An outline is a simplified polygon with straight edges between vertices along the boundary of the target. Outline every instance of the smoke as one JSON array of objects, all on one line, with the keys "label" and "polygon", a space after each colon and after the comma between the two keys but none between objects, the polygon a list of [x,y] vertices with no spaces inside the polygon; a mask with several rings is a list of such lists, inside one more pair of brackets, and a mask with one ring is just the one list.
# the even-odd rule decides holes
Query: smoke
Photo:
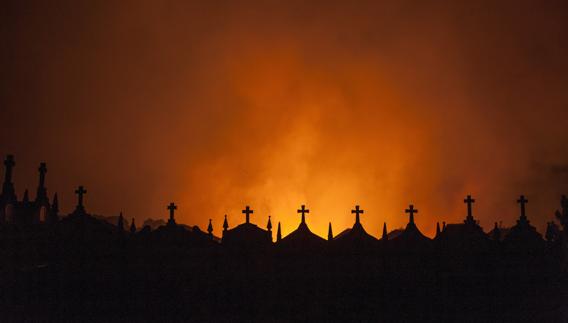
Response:
[{"label": "smoke", "polygon": [[2,89],[2,151],[17,154],[16,188],[35,187],[35,163],[47,160],[49,189],[59,191],[62,204],[70,210],[73,204],[72,187],[81,183],[88,187],[87,206],[100,214],[124,212],[128,218],[167,217],[166,204],[173,200],[179,204],[178,221],[204,226],[211,217],[218,233],[225,213],[232,227],[244,220],[240,211],[247,203],[255,209],[252,220],[264,227],[268,217],[281,222],[286,235],[300,222],[296,210],[302,203],[312,210],[307,217],[310,228],[324,237],[330,221],[336,234],[353,223],[350,208],[359,203],[365,211],[361,219],[369,232],[378,237],[384,221],[391,230],[406,223],[405,207],[412,202],[419,210],[415,221],[428,235],[435,231],[435,221],[458,222],[465,217],[464,195],[471,194],[478,200],[473,213],[487,230],[495,220],[511,224],[519,214],[515,201],[520,193],[529,196],[528,217],[541,229],[552,216],[558,199],[568,188],[564,167],[568,163],[567,130],[562,121],[567,117],[566,9],[561,2],[498,2],[421,4],[410,2],[306,3],[302,2],[218,4],[175,2],[160,4],[145,1],[82,5],[62,1],[59,6],[14,2],[7,6],[2,34],[5,44]]}]

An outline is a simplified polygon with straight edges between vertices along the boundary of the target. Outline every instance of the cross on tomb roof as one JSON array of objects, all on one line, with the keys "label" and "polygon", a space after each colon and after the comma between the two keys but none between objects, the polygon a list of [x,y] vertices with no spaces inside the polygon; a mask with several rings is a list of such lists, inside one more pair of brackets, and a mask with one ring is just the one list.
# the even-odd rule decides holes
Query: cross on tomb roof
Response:
[{"label": "cross on tomb roof", "polygon": [[307,210],[305,207],[305,205],[301,205],[301,209],[299,209],[298,208],[297,213],[301,213],[301,223],[305,223],[305,213],[309,213],[310,212],[308,208]]},{"label": "cross on tomb roof", "polygon": [[517,202],[518,203],[520,204],[521,212],[520,218],[522,219],[526,219],[525,210],[525,204],[528,203],[528,199],[526,199],[524,195],[521,195]]},{"label": "cross on tomb roof", "polygon": [[39,187],[43,188],[45,183],[45,175],[47,172],[46,162],[41,162],[39,168],[38,167],[39,175]]},{"label": "cross on tomb roof", "polygon": [[78,202],[77,206],[80,208],[84,207],[83,206],[83,197],[87,192],[81,184],[75,191],[78,197]]},{"label": "cross on tomb roof", "polygon": [[12,155],[7,155],[5,160],[4,163],[6,169],[5,174],[5,182],[7,183],[11,182],[12,173],[12,169],[15,165],[14,156]]},{"label": "cross on tomb roof", "polygon": [[413,205],[414,204],[410,204],[408,209],[405,210],[405,213],[409,213],[409,223],[414,223],[414,213],[418,213],[418,209],[415,209]]},{"label": "cross on tomb roof", "polygon": [[476,200],[472,198],[471,195],[467,195],[466,199],[464,199],[464,203],[468,204],[467,205],[467,213],[466,222],[470,222],[473,221],[472,210],[472,205],[475,201]]},{"label": "cross on tomb roof", "polygon": [[12,155],[7,155],[5,160],[4,163],[7,168],[11,168],[11,167],[15,166],[14,156]]},{"label": "cross on tomb roof", "polygon": [[41,162],[39,167],[38,170],[39,172],[43,174],[47,172],[46,162],[45,164],[45,162]]},{"label": "cross on tomb roof", "polygon": [[360,214],[364,213],[364,210],[360,209],[360,206],[356,204],[355,209],[351,210],[352,215],[354,212],[356,215],[355,223],[359,223],[360,221]]},{"label": "cross on tomb roof", "polygon": [[247,205],[245,209],[241,211],[243,212],[242,213],[246,215],[246,223],[249,223],[250,221],[250,214],[251,214],[255,212]]},{"label": "cross on tomb roof", "polygon": [[171,222],[175,222],[174,214],[177,209],[177,204],[176,206],[174,202],[171,202],[167,207],[168,211],[169,210],[170,215],[169,221]]}]

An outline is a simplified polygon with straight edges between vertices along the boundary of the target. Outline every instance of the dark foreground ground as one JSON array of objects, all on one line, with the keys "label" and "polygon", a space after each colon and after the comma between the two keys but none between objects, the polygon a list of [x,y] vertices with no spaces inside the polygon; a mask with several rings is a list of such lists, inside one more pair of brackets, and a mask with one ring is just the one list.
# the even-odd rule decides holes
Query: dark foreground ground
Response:
[{"label": "dark foreground ground", "polygon": [[338,251],[334,250],[305,250],[292,252],[274,249],[254,250],[233,250],[226,248],[191,248],[173,245],[149,246],[124,244],[104,246],[68,242],[27,251],[24,245],[3,245],[0,278],[0,316],[2,322],[119,322],[153,321],[218,322],[568,322],[568,280],[554,254],[506,253],[498,249],[482,254],[445,253],[429,250],[401,253],[386,249]]}]

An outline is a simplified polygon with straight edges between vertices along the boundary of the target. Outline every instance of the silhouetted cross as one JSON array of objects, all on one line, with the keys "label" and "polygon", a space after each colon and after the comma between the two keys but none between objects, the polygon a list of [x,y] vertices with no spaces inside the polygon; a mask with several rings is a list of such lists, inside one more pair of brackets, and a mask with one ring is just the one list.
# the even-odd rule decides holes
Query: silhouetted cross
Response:
[{"label": "silhouetted cross", "polygon": [[40,167],[38,168],[39,172],[43,174],[47,172],[46,162],[45,164],[45,162],[41,162],[43,163],[40,163]]},{"label": "silhouetted cross", "polygon": [[360,222],[360,218],[359,215],[365,212],[363,211],[365,210],[360,209],[360,206],[358,205],[356,205],[354,210],[351,210],[352,215],[354,213],[356,214],[356,218],[355,222],[358,223]]},{"label": "silhouetted cross", "polygon": [[521,218],[527,217],[525,215],[525,204],[529,202],[528,201],[525,197],[524,195],[521,195],[519,199],[518,198],[517,203],[519,203],[521,207]]},{"label": "silhouetted cross", "polygon": [[13,168],[11,167],[15,166],[14,157],[13,155],[7,155],[6,159],[5,159],[4,163],[7,168]]},{"label": "silhouetted cross", "polygon": [[297,213],[301,213],[301,223],[304,223],[305,221],[305,213],[309,213],[309,209],[307,209],[306,210],[305,205],[301,205],[301,209],[299,209],[298,208]]},{"label": "silhouetted cross", "polygon": [[174,221],[174,213],[176,209],[177,211],[177,207],[172,201],[168,206],[167,208],[170,212],[170,220]]},{"label": "silhouetted cross", "polygon": [[9,182],[11,181],[12,173],[12,168],[15,166],[14,157],[13,155],[7,155],[6,160],[5,158],[4,164],[6,167],[5,178],[5,182]]},{"label": "silhouetted cross", "polygon": [[87,193],[83,186],[79,186],[75,191],[75,192],[78,196],[78,206],[81,207],[83,206],[83,195]]},{"label": "silhouetted cross", "polygon": [[410,218],[409,222],[412,223],[414,223],[414,213],[418,213],[418,210],[414,208],[413,204],[410,204],[408,209],[405,210],[405,213],[409,213],[410,214]]},{"label": "silhouetted cross", "polygon": [[250,209],[248,205],[247,205],[245,209],[243,210],[242,211],[243,214],[246,214],[246,223],[249,223],[250,219],[250,214],[254,213],[255,212],[251,209]]},{"label": "silhouetted cross", "polygon": [[467,205],[467,213],[468,218],[471,218],[472,216],[472,205],[475,201],[476,200],[472,198],[471,195],[467,195],[467,197],[468,198],[464,199],[464,203],[468,204]]},{"label": "silhouetted cross", "polygon": [[40,181],[39,186],[42,187],[44,186],[45,179],[45,175],[47,171],[46,163],[45,162],[41,162],[43,163],[40,163],[40,168],[39,166],[38,170],[40,174]]}]

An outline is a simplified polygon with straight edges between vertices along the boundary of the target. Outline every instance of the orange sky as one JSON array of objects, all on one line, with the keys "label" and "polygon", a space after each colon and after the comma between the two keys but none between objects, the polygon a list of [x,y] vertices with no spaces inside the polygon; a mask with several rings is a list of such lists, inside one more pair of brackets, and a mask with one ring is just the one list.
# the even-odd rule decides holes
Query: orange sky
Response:
[{"label": "orange sky", "polygon": [[167,218],[166,205],[173,200],[179,205],[178,221],[205,227],[211,217],[219,235],[224,214],[228,214],[231,227],[245,220],[240,211],[247,203],[256,210],[250,219],[265,227],[268,215],[288,233],[300,222],[295,210],[304,203],[312,210],[307,219],[312,230],[325,237],[330,220],[336,234],[353,223],[351,208],[358,203],[366,210],[361,220],[369,232],[378,237],[386,220],[390,230],[404,225],[408,218],[402,211],[411,201],[419,210],[415,220],[423,231],[432,236],[436,221],[459,222],[465,217],[464,195],[471,193],[477,200],[473,213],[487,231],[496,220],[510,226],[519,214],[516,199],[520,193],[529,196],[528,216],[540,229],[551,220],[561,193],[568,193],[568,112],[567,11],[562,2],[479,2],[461,5],[451,1],[417,5],[414,1],[335,3],[329,1],[243,2],[222,5],[181,1],[156,4],[152,1],[82,4],[71,1],[39,3],[12,1],[0,18],[6,22],[0,31],[2,51],[0,154],[16,154],[15,185],[20,195],[26,187],[35,192],[37,163],[48,162],[48,192],[59,191],[63,211],[71,211],[74,201],[73,188],[80,184],[87,186],[86,206],[91,212],[112,215],[122,210],[127,218]]}]

